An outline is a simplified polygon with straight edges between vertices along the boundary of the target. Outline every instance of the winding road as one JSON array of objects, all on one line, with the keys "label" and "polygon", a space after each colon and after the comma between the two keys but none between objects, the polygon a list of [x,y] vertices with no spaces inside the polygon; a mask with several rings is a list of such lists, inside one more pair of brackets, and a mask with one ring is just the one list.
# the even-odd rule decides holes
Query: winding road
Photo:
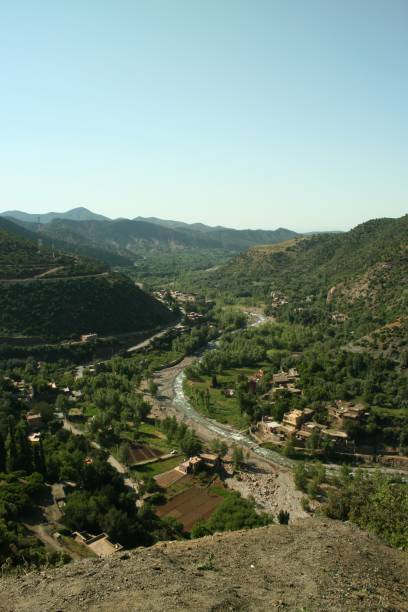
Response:
[{"label": "winding road", "polygon": [[[119,473],[124,476],[129,472],[125,465],[120,462],[110,453],[107,458],[107,462]],[[82,431],[65,418],[63,422],[63,428],[75,435],[81,436],[85,436],[84,432]],[[127,486],[138,492],[138,486],[137,482],[132,479],[128,477],[124,477],[124,481]],[[90,440],[90,445],[94,448],[100,450],[107,450],[100,446],[97,442]]]}]

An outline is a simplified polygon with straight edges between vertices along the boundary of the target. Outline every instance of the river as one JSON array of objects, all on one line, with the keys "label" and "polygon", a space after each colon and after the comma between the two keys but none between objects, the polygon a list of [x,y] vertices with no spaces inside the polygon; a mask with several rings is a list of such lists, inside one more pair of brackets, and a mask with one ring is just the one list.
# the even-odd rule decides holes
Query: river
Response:
[{"label": "river", "polygon": [[[199,413],[192,405],[184,392],[183,384],[186,376],[184,369],[177,374],[174,380],[172,405],[177,412],[184,415],[188,420],[206,429],[210,432],[233,443],[246,448],[259,457],[288,468],[293,467],[293,461],[272,450],[260,446],[248,435],[242,432],[239,432],[230,426],[222,424]],[[253,327],[261,325],[269,321],[265,315],[258,313],[250,313],[254,319],[247,327]],[[218,343],[209,343],[205,352],[211,351],[217,348]]]},{"label": "river", "polygon": [[[170,403],[171,407],[180,415],[184,416],[190,423],[195,424],[201,429],[205,429],[209,433],[211,437],[217,436],[247,449],[256,456],[273,464],[292,469],[297,463],[275,451],[263,447],[258,444],[246,433],[237,431],[233,427],[222,424],[199,413],[192,405],[184,392],[183,384],[186,376],[183,368],[174,378],[173,383],[173,396]],[[366,472],[375,472],[379,471],[385,474],[400,476],[406,483],[408,480],[408,476],[406,472],[400,469],[379,465],[377,466],[362,466]],[[255,320],[247,326],[254,327],[266,323],[269,319],[263,315],[251,313]],[[325,468],[330,471],[337,471],[340,467],[338,464],[326,463]],[[210,343],[203,352],[211,351],[216,349],[219,341]],[[236,333],[243,330],[237,330],[232,333]],[[352,471],[358,469],[353,467]]]}]

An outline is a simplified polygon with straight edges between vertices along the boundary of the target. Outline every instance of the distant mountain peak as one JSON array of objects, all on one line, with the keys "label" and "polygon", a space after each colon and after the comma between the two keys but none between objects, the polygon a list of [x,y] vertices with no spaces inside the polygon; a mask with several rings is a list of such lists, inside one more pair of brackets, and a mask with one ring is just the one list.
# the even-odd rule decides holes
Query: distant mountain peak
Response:
[{"label": "distant mountain peak", "polygon": [[40,214],[28,213],[16,210],[2,212],[0,215],[3,216],[14,219],[21,222],[35,223],[39,222],[46,225],[55,219],[66,219],[78,221],[96,221],[109,220],[108,217],[95,213],[94,213],[85,207],[79,206],[64,212],[51,212]]}]

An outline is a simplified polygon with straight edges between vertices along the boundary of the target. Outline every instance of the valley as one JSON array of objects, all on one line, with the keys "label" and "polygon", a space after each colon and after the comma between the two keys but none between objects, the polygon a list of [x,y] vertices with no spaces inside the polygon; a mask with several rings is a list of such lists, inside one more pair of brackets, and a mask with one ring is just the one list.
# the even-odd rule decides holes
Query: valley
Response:
[{"label": "valley", "polygon": [[[404,292],[395,291],[395,274],[403,288],[406,272],[404,254],[406,218],[402,219],[401,243],[384,252],[383,233],[387,236],[388,224],[368,229],[369,241],[378,241],[367,262],[349,263],[339,277],[337,255],[350,240],[347,234],[294,239],[272,246],[256,247],[210,266],[204,256],[203,268],[185,265],[180,257],[178,273],[172,277],[158,256],[154,275],[144,266],[110,269],[106,264],[40,247],[9,224],[4,226],[0,294],[4,308],[1,322],[5,340],[1,349],[0,458],[5,469],[5,494],[15,501],[13,508],[5,504],[10,555],[2,560],[18,568],[23,555],[34,566],[49,562],[57,564],[89,554],[114,555],[116,551],[170,539],[182,540],[230,530],[259,527],[274,522],[297,525],[312,516],[351,521],[397,547],[407,548],[407,527],[403,517],[408,492],[408,405]],[[376,272],[384,258],[392,278],[383,283],[384,305],[379,304]],[[11,242],[17,266],[7,259]],[[359,491],[365,490],[365,505],[359,500]],[[62,490],[60,500],[51,491]],[[381,499],[373,515],[374,500]],[[358,303],[366,299],[365,311]]]},{"label": "valley", "polygon": [[408,315],[407,112],[408,2],[403,0],[256,2],[28,2],[2,3],[0,48],[2,52],[0,224],[0,612],[408,612]]}]

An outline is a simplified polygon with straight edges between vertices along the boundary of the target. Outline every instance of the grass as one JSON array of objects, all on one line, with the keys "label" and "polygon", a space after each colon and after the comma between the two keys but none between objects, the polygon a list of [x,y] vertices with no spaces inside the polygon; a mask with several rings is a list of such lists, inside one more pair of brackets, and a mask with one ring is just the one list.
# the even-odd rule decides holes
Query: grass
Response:
[{"label": "grass", "polygon": [[168,500],[182,492],[190,488],[194,485],[194,480],[189,476],[185,476],[168,487],[165,492]]},{"label": "grass", "polygon": [[150,353],[148,358],[149,362],[149,370],[153,371],[166,365],[182,357],[183,353],[180,351],[154,351]]},{"label": "grass", "polygon": [[147,445],[162,452],[165,454],[173,450],[174,446],[169,444],[164,434],[157,429],[153,423],[147,422],[142,422],[139,427],[138,434],[136,437],[136,441]]},{"label": "grass", "polygon": [[90,548],[74,540],[73,538],[65,536],[61,536],[61,543],[68,553],[81,558],[96,558],[97,556]]},{"label": "grass", "polygon": [[217,485],[212,485],[209,487],[209,491],[221,497],[226,498],[230,496],[231,494],[231,490],[221,486]]},{"label": "grass", "polygon": [[217,571],[217,568],[214,563],[215,557],[214,553],[210,553],[205,561],[201,564],[197,566],[197,569],[203,571]]},{"label": "grass", "polygon": [[381,417],[390,417],[399,418],[403,419],[408,417],[408,410],[405,408],[393,408],[379,407],[375,407],[371,409],[372,413],[373,413]]},{"label": "grass", "polygon": [[[225,397],[222,392],[222,388],[234,387],[238,375],[242,374],[247,377],[253,374],[258,368],[250,368],[239,368],[227,370],[217,376],[218,384],[222,387],[214,389],[211,385],[211,376],[202,376],[200,381],[190,381],[186,379],[184,382],[184,391],[192,402],[195,407],[199,412],[224,424],[228,424],[240,430],[249,426],[249,419],[241,413],[236,397]],[[210,410],[208,410],[196,402],[193,389],[201,389],[209,389],[210,397]]]},{"label": "grass", "polygon": [[84,415],[86,418],[90,418],[97,415],[99,416],[101,413],[101,411],[95,406],[91,404],[86,404],[85,410],[84,411]]},{"label": "grass", "polygon": [[153,477],[157,475],[175,468],[176,466],[180,464],[181,460],[180,456],[176,456],[165,460],[136,467],[132,468],[131,472],[137,479],[141,479],[147,477]]}]

